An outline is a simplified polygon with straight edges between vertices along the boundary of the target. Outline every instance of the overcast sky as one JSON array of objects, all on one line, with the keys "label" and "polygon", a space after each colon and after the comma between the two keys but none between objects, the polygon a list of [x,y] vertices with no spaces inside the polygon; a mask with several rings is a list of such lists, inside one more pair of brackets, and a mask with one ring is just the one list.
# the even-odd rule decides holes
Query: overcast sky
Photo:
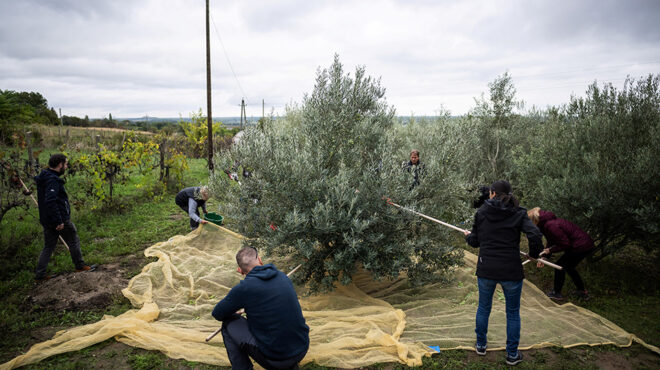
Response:
[{"label": "overcast sky", "polygon": [[[247,116],[261,116],[263,98],[268,112],[282,113],[286,104],[301,102],[304,94],[312,91],[317,69],[329,67],[336,52],[347,71],[353,73],[356,65],[364,65],[369,76],[380,78],[389,104],[395,107],[398,115],[433,115],[442,107],[459,116],[474,106],[474,98],[488,90],[488,82],[507,71],[511,74],[520,99],[541,108],[568,102],[571,95],[583,95],[588,85],[596,80],[621,86],[627,75],[637,78],[660,71],[660,1],[555,1],[450,1],[428,0],[355,1],[271,0],[233,1],[211,0],[212,95],[214,116],[239,116],[241,97],[247,99]],[[201,107],[206,112],[205,0],[0,0],[0,90],[39,91],[55,109],[61,108],[63,115],[130,117],[152,116],[165,117],[187,116]]]}]

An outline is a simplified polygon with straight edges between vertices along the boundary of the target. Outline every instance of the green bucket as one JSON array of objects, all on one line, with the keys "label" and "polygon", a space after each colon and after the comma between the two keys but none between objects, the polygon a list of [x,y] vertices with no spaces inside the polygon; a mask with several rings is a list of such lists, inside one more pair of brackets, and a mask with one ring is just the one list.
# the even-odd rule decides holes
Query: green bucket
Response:
[{"label": "green bucket", "polygon": [[205,220],[213,223],[217,225],[222,225],[223,223],[223,216],[213,212],[210,212],[206,214],[205,213],[204,218]]}]

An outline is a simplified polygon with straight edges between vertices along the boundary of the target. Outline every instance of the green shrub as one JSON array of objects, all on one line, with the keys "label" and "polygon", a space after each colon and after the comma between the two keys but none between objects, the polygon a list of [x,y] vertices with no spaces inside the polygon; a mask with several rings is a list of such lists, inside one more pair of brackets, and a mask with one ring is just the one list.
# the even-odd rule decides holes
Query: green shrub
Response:
[{"label": "green shrub", "polygon": [[551,115],[535,131],[536,135],[529,135],[532,142],[529,150],[519,150],[515,159],[518,185],[525,189],[525,202],[530,206],[537,206],[551,210],[561,217],[569,219],[584,228],[596,241],[598,259],[631,243],[636,243],[648,249],[657,248],[660,241],[660,167],[657,161],[660,156],[660,76],[651,76],[642,80],[627,79],[621,91],[608,84],[599,87],[596,83],[590,86],[585,97],[571,99],[570,104]]}]

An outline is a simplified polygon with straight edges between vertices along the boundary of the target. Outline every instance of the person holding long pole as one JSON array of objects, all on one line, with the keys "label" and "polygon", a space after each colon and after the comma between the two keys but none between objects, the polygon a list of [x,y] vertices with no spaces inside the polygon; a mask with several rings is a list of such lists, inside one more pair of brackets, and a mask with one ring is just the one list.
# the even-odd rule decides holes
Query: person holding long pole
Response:
[{"label": "person holding long pole", "polygon": [[65,240],[77,272],[93,270],[96,266],[88,266],[83,259],[77,229],[70,219],[71,215],[67,192],[64,187],[64,181],[61,177],[68,167],[67,157],[62,154],[53,154],[49,159],[48,168],[44,169],[38,176],[34,177],[37,187],[39,219],[44,231],[44,247],[39,257],[35,273],[35,281],[42,282],[51,278],[46,274],[48,263],[57,243],[59,237]]},{"label": "person holding long pole", "polygon": [[591,237],[579,227],[570,221],[556,217],[554,213],[542,210],[538,207],[528,210],[528,216],[532,221],[540,230],[547,240],[547,246],[540,254],[549,258],[553,253],[563,252],[563,255],[559,258],[557,262],[563,269],[555,271],[554,282],[554,289],[546,294],[551,298],[558,301],[563,300],[562,289],[564,284],[566,272],[571,277],[577,289],[575,293],[582,299],[588,299],[589,297],[583,281],[579,273],[577,272],[576,267],[581,261],[589,255],[594,248],[594,243]]},{"label": "person holding long pole", "polygon": [[471,246],[479,249],[479,253],[476,272],[478,284],[479,300],[476,316],[476,354],[486,355],[488,323],[496,284],[501,284],[505,298],[507,326],[506,364],[515,365],[522,361],[523,356],[518,350],[521,324],[520,315],[520,304],[524,275],[519,248],[521,231],[525,233],[528,239],[531,258],[537,258],[543,248],[541,233],[528,217],[525,209],[519,206],[518,200],[513,196],[511,186],[507,181],[501,180],[493,183],[489,193],[489,199],[476,211],[472,232],[465,231],[466,242]]}]

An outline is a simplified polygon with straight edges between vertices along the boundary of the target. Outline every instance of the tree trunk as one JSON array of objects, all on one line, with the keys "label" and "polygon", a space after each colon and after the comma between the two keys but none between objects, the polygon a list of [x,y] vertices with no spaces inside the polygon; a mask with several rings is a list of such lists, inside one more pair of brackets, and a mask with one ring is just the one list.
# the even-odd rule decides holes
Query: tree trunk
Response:
[{"label": "tree trunk", "polygon": [[24,130],[25,134],[25,140],[27,148],[28,160],[27,164],[28,166],[29,173],[33,173],[33,153],[31,140],[30,136],[31,132],[25,132]]},{"label": "tree trunk", "polygon": [[160,170],[160,175],[159,180],[162,181],[164,176],[165,166],[165,150],[166,142],[164,139],[161,143],[160,148],[160,160],[159,164]]}]

